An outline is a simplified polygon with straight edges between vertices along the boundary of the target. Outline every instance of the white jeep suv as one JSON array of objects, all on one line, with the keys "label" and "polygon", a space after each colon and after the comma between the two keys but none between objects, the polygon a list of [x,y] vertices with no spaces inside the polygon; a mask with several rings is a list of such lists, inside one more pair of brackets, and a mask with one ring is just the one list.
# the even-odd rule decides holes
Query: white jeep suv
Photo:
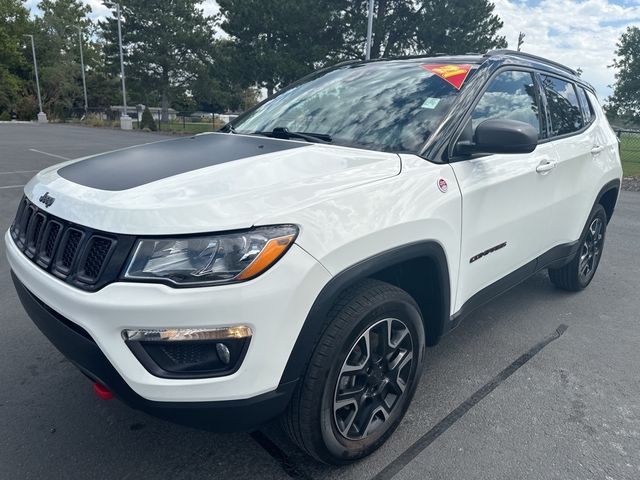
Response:
[{"label": "white jeep suv", "polygon": [[400,59],[342,64],[307,76],[238,118],[220,132],[164,141],[67,162],[42,171],[26,185],[17,216],[5,239],[15,286],[26,311],[51,342],[92,380],[97,393],[104,398],[114,395],[135,408],[181,423],[224,431],[255,428],[280,415],[291,438],[306,452],[325,462],[344,463],[369,455],[393,433],[408,407],[423,369],[425,347],[436,344],[465,314],[544,268],[557,287],[576,292],[590,284],[601,258],[606,227],[616,204],[622,175],[617,142],[591,86],[570,69],[544,59],[510,51],[493,51],[485,55]]}]

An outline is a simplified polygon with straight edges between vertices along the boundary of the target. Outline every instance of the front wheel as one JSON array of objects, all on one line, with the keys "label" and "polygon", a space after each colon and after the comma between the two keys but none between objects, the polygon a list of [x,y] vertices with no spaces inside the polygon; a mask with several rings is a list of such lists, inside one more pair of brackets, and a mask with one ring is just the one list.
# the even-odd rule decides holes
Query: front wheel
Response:
[{"label": "front wheel", "polygon": [[562,289],[570,291],[580,291],[588,286],[595,274],[601,258],[604,244],[607,222],[606,212],[602,205],[597,204],[590,216],[579,243],[579,248],[577,253],[570,263],[558,269],[548,269],[550,279],[555,286]]},{"label": "front wheel", "polygon": [[315,458],[326,463],[343,464],[365,457],[382,445],[400,423],[415,391],[423,365],[425,337],[421,314],[414,300],[405,291],[386,283],[374,280],[367,280],[345,292],[330,314],[329,323],[314,350],[306,374],[294,396],[283,422],[285,429],[293,441]]}]

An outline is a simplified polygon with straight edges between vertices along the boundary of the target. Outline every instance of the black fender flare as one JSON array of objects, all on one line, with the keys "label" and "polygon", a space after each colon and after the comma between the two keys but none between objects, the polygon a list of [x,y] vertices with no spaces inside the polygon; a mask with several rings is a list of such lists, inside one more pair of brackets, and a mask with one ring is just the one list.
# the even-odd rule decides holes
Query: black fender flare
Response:
[{"label": "black fender flare", "polygon": [[327,326],[327,317],[330,310],[340,295],[346,288],[387,268],[414,259],[428,257],[436,266],[437,279],[440,283],[441,299],[441,315],[437,323],[439,331],[435,332],[438,337],[442,335],[447,327],[450,319],[450,284],[449,271],[446,254],[442,246],[436,241],[430,240],[411,243],[379,253],[347,268],[336,275],[325,285],[314,302],[307,316],[290,355],[280,381],[280,385],[296,380],[303,375],[319,338]]},{"label": "black fender flare", "polygon": [[607,222],[610,221],[621,190],[621,179],[614,179],[614,180],[607,182],[600,190],[593,204],[592,209],[599,203],[600,203],[603,196],[610,191],[614,190],[618,191],[617,192],[616,198],[612,206],[611,211],[611,215],[608,215]]}]

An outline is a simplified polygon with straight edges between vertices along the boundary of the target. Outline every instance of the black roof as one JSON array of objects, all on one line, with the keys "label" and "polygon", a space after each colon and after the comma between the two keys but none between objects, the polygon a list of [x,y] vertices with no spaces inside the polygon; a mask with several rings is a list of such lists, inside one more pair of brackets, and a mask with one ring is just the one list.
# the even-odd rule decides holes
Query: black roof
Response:
[{"label": "black roof", "polygon": [[494,57],[500,55],[519,58],[525,59],[529,61],[546,64],[562,70],[574,76],[578,76],[578,72],[557,62],[535,55],[507,49],[499,49],[497,50],[492,50],[487,52],[483,57]]},{"label": "black roof", "polygon": [[448,55],[444,54],[428,55],[418,55],[388,58],[373,59],[366,62],[359,61],[345,62],[343,63],[366,63],[371,62],[425,60],[431,61],[434,63],[449,63],[454,64],[458,63],[475,64],[479,65],[490,60],[499,61],[513,65],[518,65],[530,67],[566,77],[586,87],[595,92],[595,90],[590,84],[580,77],[577,71],[558,62],[535,55],[523,52],[506,49],[490,50],[486,54],[476,53],[471,53],[463,55]]},{"label": "black roof", "polygon": [[594,87],[584,80],[577,71],[558,62],[532,54],[505,49],[499,50],[492,50],[483,55],[483,60],[496,59],[507,61],[512,64],[532,67],[552,73],[561,75],[567,77],[577,83],[589,89],[595,93]]}]

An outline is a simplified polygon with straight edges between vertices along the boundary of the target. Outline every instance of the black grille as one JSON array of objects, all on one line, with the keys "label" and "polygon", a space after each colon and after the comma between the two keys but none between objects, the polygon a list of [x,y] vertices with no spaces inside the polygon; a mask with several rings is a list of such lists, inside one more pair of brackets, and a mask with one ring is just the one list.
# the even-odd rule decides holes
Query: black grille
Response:
[{"label": "black grille", "polygon": [[43,230],[43,226],[45,222],[46,218],[43,214],[37,213],[29,226],[30,231],[25,236],[29,239],[26,246],[25,254],[31,258],[35,256],[36,251],[36,247],[40,239],[40,235]]},{"label": "black grille", "polygon": [[35,207],[28,205],[24,210],[22,216],[20,220],[20,227],[18,241],[19,239],[19,244],[22,248],[26,241],[26,236],[30,222],[34,215],[35,211]]},{"label": "black grille", "polygon": [[61,224],[52,220],[48,224],[45,237],[46,239],[46,243],[44,247],[44,256],[43,260],[46,259],[46,263],[49,264],[53,256],[61,231]]},{"label": "black grille", "polygon": [[89,282],[98,279],[115,245],[112,239],[95,235],[89,242],[84,258],[82,262],[82,267],[79,274],[82,278]]},{"label": "black grille", "polygon": [[65,234],[60,251],[59,262],[56,267],[65,272],[69,271],[73,265],[76,259],[80,244],[83,235],[82,232],[76,229],[68,229]]},{"label": "black grille", "polygon": [[30,259],[41,268],[70,283],[85,290],[94,291],[117,279],[134,241],[134,236],[110,234],[74,224],[53,216],[38,208],[27,199],[23,198],[10,231],[11,235],[19,249]]},{"label": "black grille", "polygon": [[183,344],[169,343],[163,344],[161,348],[164,354],[177,364],[196,364],[204,362],[208,360],[212,357],[217,359],[215,344],[206,342],[183,342]]}]

